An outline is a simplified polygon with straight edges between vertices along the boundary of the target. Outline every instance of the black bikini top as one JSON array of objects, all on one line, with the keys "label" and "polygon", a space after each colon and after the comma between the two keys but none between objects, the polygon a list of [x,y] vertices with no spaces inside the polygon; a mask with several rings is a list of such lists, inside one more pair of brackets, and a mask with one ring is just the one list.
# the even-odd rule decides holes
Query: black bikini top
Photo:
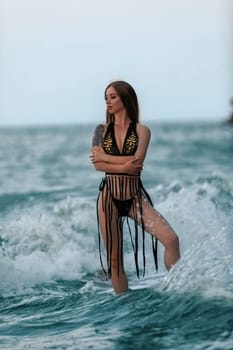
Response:
[{"label": "black bikini top", "polygon": [[119,149],[116,140],[114,130],[114,124],[112,121],[108,126],[104,136],[103,144],[103,148],[107,154],[116,155],[134,155],[137,149],[138,143],[138,138],[136,130],[136,123],[130,123],[124,140],[122,152]]}]

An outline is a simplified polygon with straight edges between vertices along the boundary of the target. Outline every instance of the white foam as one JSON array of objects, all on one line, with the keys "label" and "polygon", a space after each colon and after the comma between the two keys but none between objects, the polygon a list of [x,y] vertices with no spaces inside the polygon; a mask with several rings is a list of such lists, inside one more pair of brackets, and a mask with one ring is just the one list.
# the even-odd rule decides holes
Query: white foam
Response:
[{"label": "white foam", "polygon": [[180,261],[170,272],[163,281],[162,287],[168,290],[185,291],[196,290],[200,291],[206,296],[220,295],[233,298],[233,256],[232,252],[233,238],[231,232],[232,222],[232,218],[223,211],[218,208],[212,199],[217,193],[217,189],[206,182],[202,184],[196,183],[183,189],[177,193],[171,193],[164,202],[160,203],[159,208],[163,212],[177,232],[179,236],[180,240],[182,256]]},{"label": "white foam", "polygon": [[20,287],[57,279],[79,279],[84,273],[96,271],[96,267],[99,262],[98,253],[96,249],[96,223],[95,218],[90,217],[90,211],[96,212],[90,203],[86,203],[77,199],[72,201],[69,199],[60,202],[59,206],[55,207],[53,212],[45,211],[45,207],[38,205],[35,207],[13,212],[4,219],[0,227],[0,235],[2,239],[1,269],[0,272],[0,289],[11,286],[13,287]]},{"label": "white foam", "polygon": [[[98,250],[95,202],[89,198],[66,198],[49,209],[46,203],[37,204],[29,208],[19,208],[3,218],[0,225],[0,235],[2,242],[2,246],[0,250],[0,291],[7,289],[26,287],[39,283],[61,279],[80,279],[83,275],[96,272],[100,267]],[[212,183],[195,181],[192,185],[185,185],[179,182],[179,187],[175,181],[167,190],[164,197],[156,207],[165,217],[178,234],[180,241],[182,258],[164,280],[163,288],[175,290],[183,290],[202,289],[207,294],[211,294],[213,290],[217,293],[222,289],[227,293],[232,291],[233,270],[232,247],[233,240],[231,231],[232,223],[232,218],[219,208],[212,199],[217,193],[218,189]],[[136,278],[135,267],[129,236],[125,233],[125,260],[126,270],[135,285]],[[146,256],[147,262],[146,273],[150,275],[155,271],[150,239],[149,235],[146,242]],[[165,273],[163,262],[163,247],[159,244],[159,273]],[[155,200],[157,189],[152,190]]]}]

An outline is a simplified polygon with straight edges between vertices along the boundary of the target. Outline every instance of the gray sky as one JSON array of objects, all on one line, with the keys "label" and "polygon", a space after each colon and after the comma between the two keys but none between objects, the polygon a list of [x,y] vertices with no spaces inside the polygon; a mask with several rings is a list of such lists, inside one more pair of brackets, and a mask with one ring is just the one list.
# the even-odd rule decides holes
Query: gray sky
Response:
[{"label": "gray sky", "polygon": [[20,125],[27,124],[92,122],[104,120],[105,110],[103,95],[106,84],[115,79],[127,80],[134,86],[139,98],[142,120],[221,120],[228,117],[231,110],[229,101],[233,93],[231,76],[233,76],[231,50],[232,34],[231,30],[232,0],[70,0],[0,0],[0,125]]}]

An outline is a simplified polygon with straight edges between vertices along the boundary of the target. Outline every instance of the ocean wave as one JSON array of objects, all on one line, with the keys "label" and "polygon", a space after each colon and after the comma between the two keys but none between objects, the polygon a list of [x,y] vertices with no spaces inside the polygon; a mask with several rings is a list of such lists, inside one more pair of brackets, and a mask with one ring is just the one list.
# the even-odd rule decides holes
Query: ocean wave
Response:
[{"label": "ocean wave", "polygon": [[[59,279],[77,279],[89,273],[95,274],[99,267],[95,201],[92,196],[78,198],[77,193],[73,197],[67,196],[58,198],[56,193],[51,192],[47,197],[39,196],[39,200],[32,203],[17,206],[3,217],[0,226],[0,256],[2,269],[0,273],[0,288],[31,285]],[[167,276],[163,284],[166,288],[177,289],[187,288],[191,290],[200,288],[204,285],[213,291],[215,285],[231,294],[232,286],[230,282],[232,275],[230,268],[232,264],[232,236],[231,232],[232,218],[229,214],[231,207],[232,193],[227,189],[231,188],[224,178],[213,174],[212,177],[200,177],[191,184],[184,184],[180,181],[171,183],[168,187],[156,187],[151,189],[152,196],[159,201],[155,206],[166,218],[178,234],[180,240],[182,257],[179,263]],[[137,283],[135,277],[135,268],[129,238],[126,232],[125,237],[125,261],[126,267],[133,284]],[[146,244],[147,254],[147,274],[155,274],[149,239]],[[165,273],[163,262],[163,247],[159,245],[159,273]],[[228,196],[227,207],[225,203],[226,193]]]}]

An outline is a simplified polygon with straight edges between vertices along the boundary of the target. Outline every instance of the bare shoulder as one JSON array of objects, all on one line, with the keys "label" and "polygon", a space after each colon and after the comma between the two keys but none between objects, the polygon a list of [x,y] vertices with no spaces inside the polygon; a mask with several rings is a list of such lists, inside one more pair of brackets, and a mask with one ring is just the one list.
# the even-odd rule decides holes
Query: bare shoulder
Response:
[{"label": "bare shoulder", "polygon": [[147,127],[147,126],[140,123],[138,123],[137,126],[137,133],[140,135],[144,135],[146,137],[150,137],[151,132],[150,131],[149,127]]},{"label": "bare shoulder", "polygon": [[109,125],[109,123],[101,123],[99,124],[95,127],[94,132],[105,133],[105,132],[107,129]]}]

